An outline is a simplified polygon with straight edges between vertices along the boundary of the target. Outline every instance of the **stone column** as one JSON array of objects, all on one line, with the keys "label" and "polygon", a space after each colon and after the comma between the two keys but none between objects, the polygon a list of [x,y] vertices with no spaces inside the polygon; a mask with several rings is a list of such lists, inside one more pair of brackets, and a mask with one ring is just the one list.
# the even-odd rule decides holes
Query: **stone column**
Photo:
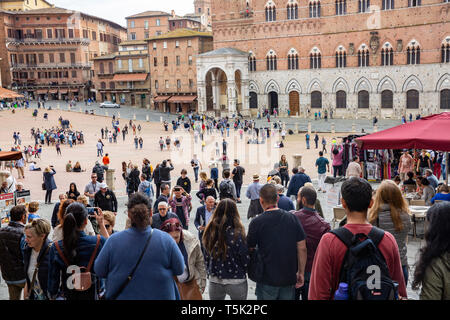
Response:
[{"label": "stone column", "polygon": [[218,81],[217,80],[213,80],[212,83],[212,87],[213,105],[213,109],[215,110],[220,109],[220,97],[219,92]]},{"label": "stone column", "polygon": [[228,80],[227,85],[228,106],[228,111],[229,115],[236,113],[236,97],[235,90],[236,84],[234,79],[230,80]]},{"label": "stone column", "polygon": [[241,91],[242,103],[242,107],[241,114],[244,116],[250,116],[249,103],[249,97],[250,99],[249,92],[249,80],[247,79],[242,79],[241,82]]},{"label": "stone column", "polygon": [[206,91],[205,82],[203,81],[199,82],[197,82],[197,92],[198,108],[198,112],[202,114],[202,113],[206,112],[206,106],[207,108],[206,99]]}]

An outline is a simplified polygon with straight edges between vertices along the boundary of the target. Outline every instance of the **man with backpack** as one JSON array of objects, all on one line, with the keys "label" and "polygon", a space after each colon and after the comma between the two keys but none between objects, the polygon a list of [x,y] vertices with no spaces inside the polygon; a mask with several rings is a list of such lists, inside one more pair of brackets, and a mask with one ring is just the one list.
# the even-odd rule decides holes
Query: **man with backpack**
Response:
[{"label": "man with backpack", "polygon": [[141,183],[139,184],[138,191],[143,193],[150,199],[154,198],[153,197],[153,192],[151,187],[151,183],[147,180],[147,175],[143,173],[140,177]]},{"label": "man with backpack", "polygon": [[219,196],[220,200],[227,199],[227,198],[231,199],[235,201],[237,200],[236,188],[234,183],[230,178],[230,174],[231,174],[229,170],[225,170],[223,173],[223,178],[224,178],[221,182],[219,186]]},{"label": "man with backpack", "polygon": [[[348,300],[394,300],[397,292],[399,297],[407,298],[406,287],[403,274],[398,246],[393,235],[375,227],[368,222],[367,215],[368,209],[373,205],[372,194],[372,187],[366,180],[353,177],[343,183],[341,188],[342,200],[342,205],[346,212],[347,218],[347,224],[343,227],[326,234],[321,239],[315,255],[311,273],[311,279],[309,291],[309,300],[331,300],[346,295]],[[340,295],[335,295],[336,291]]]}]

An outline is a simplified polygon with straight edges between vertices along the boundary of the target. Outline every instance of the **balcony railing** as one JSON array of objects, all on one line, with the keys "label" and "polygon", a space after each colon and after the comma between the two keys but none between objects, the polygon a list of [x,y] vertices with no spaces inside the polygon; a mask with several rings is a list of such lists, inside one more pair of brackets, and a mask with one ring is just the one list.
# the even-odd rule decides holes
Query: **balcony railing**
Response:
[{"label": "balcony railing", "polygon": [[74,69],[72,68],[79,69],[87,69],[92,67],[94,65],[91,63],[69,63],[47,64],[43,63],[35,64],[30,63],[26,64],[13,64],[11,67],[16,70],[19,69],[62,69],[69,68]]},{"label": "balcony railing", "polygon": [[90,44],[90,39],[86,38],[69,38],[65,37],[63,38],[55,38],[51,39],[43,38],[25,38],[21,39],[13,38],[7,38],[7,42],[11,42],[11,43],[28,45],[29,44],[51,44],[72,43]]}]

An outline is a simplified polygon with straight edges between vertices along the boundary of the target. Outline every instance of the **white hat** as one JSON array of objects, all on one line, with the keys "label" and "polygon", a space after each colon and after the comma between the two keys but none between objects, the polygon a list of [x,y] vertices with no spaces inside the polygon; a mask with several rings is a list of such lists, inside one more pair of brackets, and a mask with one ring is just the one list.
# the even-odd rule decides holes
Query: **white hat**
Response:
[{"label": "white hat", "polygon": [[101,183],[99,187],[102,188],[108,188],[107,184],[104,182],[102,183]]}]

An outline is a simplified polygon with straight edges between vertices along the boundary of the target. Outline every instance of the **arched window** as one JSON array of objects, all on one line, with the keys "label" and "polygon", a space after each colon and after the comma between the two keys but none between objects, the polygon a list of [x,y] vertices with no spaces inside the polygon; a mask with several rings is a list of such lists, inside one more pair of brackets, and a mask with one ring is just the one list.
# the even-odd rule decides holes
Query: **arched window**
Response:
[{"label": "arched window", "polygon": [[106,89],[106,83],[105,82],[101,82],[101,89]]},{"label": "arched window", "polygon": [[254,55],[250,55],[249,58],[249,71],[256,71],[256,59]]},{"label": "arched window", "polygon": [[103,62],[101,62],[99,68],[100,66],[100,74],[104,74],[104,66]]},{"label": "arched window", "polygon": [[390,109],[394,108],[393,107],[393,92],[390,90],[383,90],[381,93],[381,108]]},{"label": "arched window", "polygon": [[115,82],[111,82],[109,83],[110,89],[115,89]]},{"label": "arched window", "polygon": [[299,59],[297,51],[295,49],[291,49],[289,53],[288,54],[288,70],[298,70],[299,68]]},{"label": "arched window", "polygon": [[381,50],[381,65],[384,66],[390,66],[394,64],[393,62],[394,52],[392,46],[388,43],[386,43]]},{"label": "arched window", "polygon": [[409,44],[406,51],[407,59],[407,64],[410,65],[420,64],[420,46],[417,42],[413,40]]},{"label": "arched window", "polygon": [[382,0],[382,10],[391,10],[395,8],[394,1],[395,0]]},{"label": "arched window", "polygon": [[311,94],[311,108],[322,108],[322,93],[319,91],[313,91]]},{"label": "arched window", "polygon": [[287,19],[289,20],[293,20],[298,19],[298,4],[294,2],[292,3],[288,3],[287,8]]},{"label": "arched window", "polygon": [[347,107],[346,102],[347,95],[345,91],[341,90],[336,92],[336,108],[345,108]]},{"label": "arched window", "polygon": [[109,62],[109,73],[111,74],[115,73],[113,71],[113,63],[111,62]]},{"label": "arched window", "polygon": [[450,109],[450,91],[449,89],[445,89],[440,91],[440,108],[443,109]]},{"label": "arched window", "polygon": [[346,0],[336,0],[335,3],[335,7],[336,15],[345,15],[346,13],[346,8],[347,10],[346,4]]},{"label": "arched window", "polygon": [[361,109],[365,109],[369,108],[369,92],[365,90],[363,90],[358,92],[358,108]]},{"label": "arched window", "polygon": [[317,49],[313,49],[313,50],[310,54],[310,69],[320,69],[321,67],[321,54]]},{"label": "arched window", "polygon": [[358,12],[361,13],[368,12],[369,10],[370,4],[370,0],[358,0]]},{"label": "arched window", "polygon": [[266,58],[267,66],[267,70],[272,71],[277,70],[277,58],[276,53],[272,50],[267,54]]},{"label": "arched window", "polygon": [[362,45],[358,51],[358,66],[361,67],[368,67],[369,65],[369,50],[366,45]]},{"label": "arched window", "polygon": [[336,60],[336,67],[338,68],[342,68],[346,67],[346,53],[343,47],[339,47],[335,54]]},{"label": "arched window", "polygon": [[450,43],[443,43],[441,47],[441,63],[446,63],[450,62]]},{"label": "arched window", "polygon": [[267,22],[277,21],[276,20],[276,9],[275,4],[271,1],[270,1],[266,4],[265,11],[265,17]]},{"label": "arched window", "polygon": [[421,0],[408,0],[408,7],[414,7],[421,6]]},{"label": "arched window", "polygon": [[316,18],[321,16],[321,8],[320,1],[316,0],[311,0],[309,4],[309,17],[312,18]]},{"label": "arched window", "polygon": [[419,91],[415,90],[408,90],[407,93],[407,109],[419,109]]}]

